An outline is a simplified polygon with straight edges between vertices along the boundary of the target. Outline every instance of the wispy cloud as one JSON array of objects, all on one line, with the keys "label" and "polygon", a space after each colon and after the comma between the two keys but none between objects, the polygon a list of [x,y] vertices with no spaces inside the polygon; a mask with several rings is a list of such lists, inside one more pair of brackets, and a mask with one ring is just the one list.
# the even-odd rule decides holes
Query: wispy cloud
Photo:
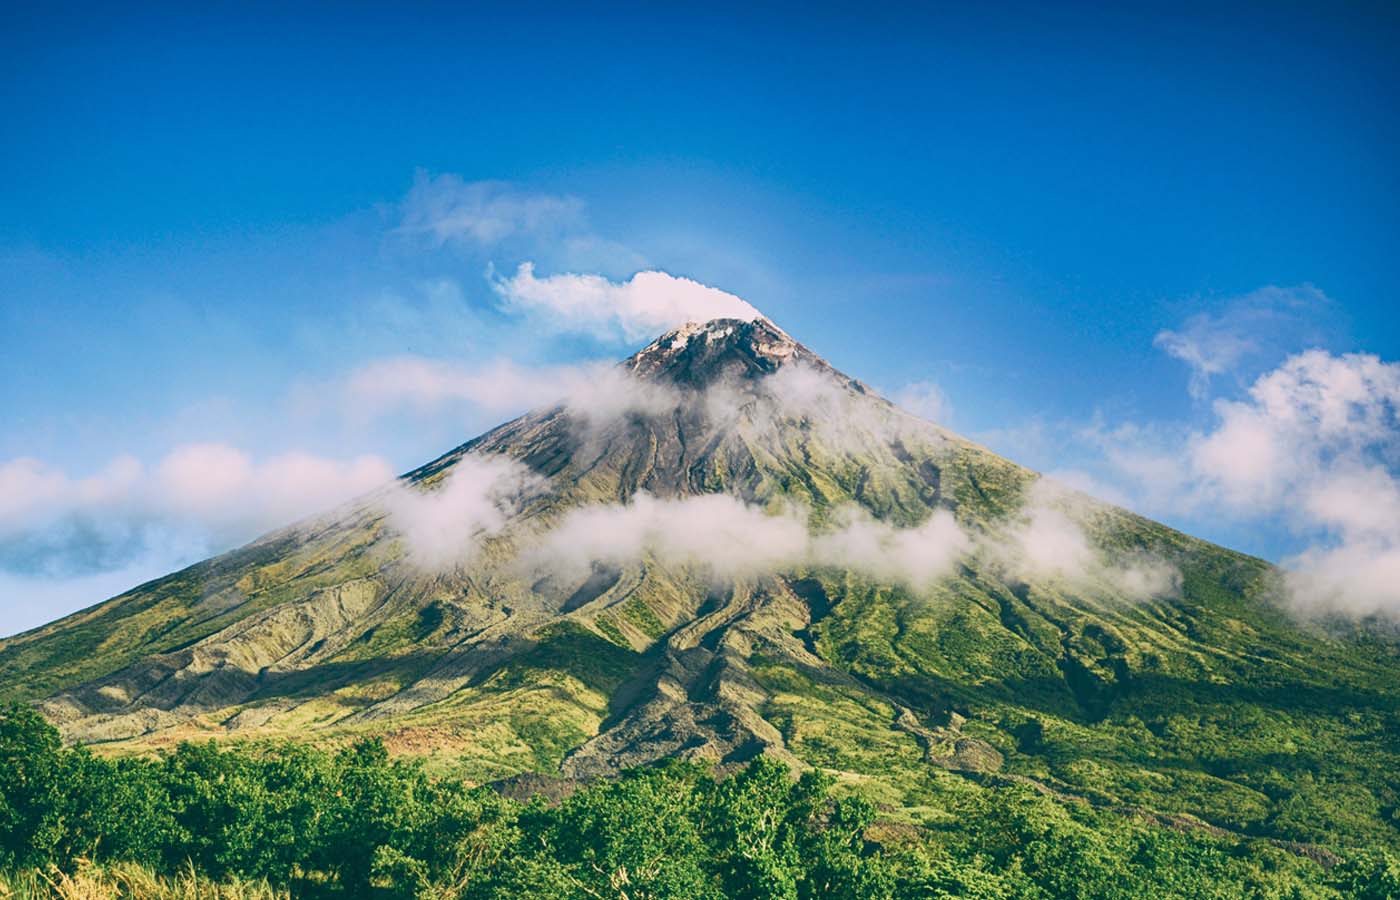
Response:
[{"label": "wispy cloud", "polygon": [[[646,560],[698,569],[721,581],[823,566],[851,569],[879,581],[926,589],[950,573],[960,556],[978,554],[1013,578],[1065,584],[1077,591],[1134,600],[1172,594],[1180,580],[1173,568],[1144,554],[1113,554],[1096,545],[1080,522],[1089,508],[1064,489],[1042,481],[1018,516],[990,534],[969,534],[943,509],[915,527],[900,528],[877,520],[856,504],[829,511],[815,531],[810,510],[790,502],[765,507],[723,494],[662,499],[641,491],[624,503],[592,505],[570,511],[539,534],[529,522],[516,535],[528,567],[544,568],[567,579],[584,577],[594,564],[618,565]],[[759,439],[786,424],[819,433],[827,450],[865,459],[883,442],[933,436],[925,424],[856,396],[829,372],[794,364],[743,388],[723,381],[702,392],[671,392],[647,398],[648,383],[628,379],[618,385],[618,392],[634,391],[647,400],[612,401],[610,416],[624,408],[670,421],[674,409],[685,404],[705,411],[712,427],[723,428],[735,409],[745,409],[746,427]],[[456,566],[468,559],[481,538],[501,531],[521,497],[546,487],[512,465],[468,456],[460,480],[424,498],[408,491],[399,514],[427,524],[399,528],[420,564]]]},{"label": "wispy cloud", "polygon": [[917,381],[905,385],[894,392],[891,398],[896,405],[915,415],[934,423],[945,424],[952,415],[952,405],[948,397],[938,384],[929,381]]},{"label": "wispy cloud", "polygon": [[1174,566],[1146,552],[1111,552],[1095,545],[1083,521],[1093,512],[1083,499],[1055,479],[1044,478],[1035,482],[1004,539],[987,544],[989,555],[1014,577],[1026,581],[1059,581],[1078,591],[1092,591],[1096,583],[1107,587],[1114,596],[1140,601],[1179,594],[1181,575]]},{"label": "wispy cloud", "polygon": [[420,415],[435,415],[462,407],[472,412],[502,416],[522,413],[528,410],[563,406],[579,418],[607,422],[627,412],[669,409],[677,402],[673,391],[664,384],[638,380],[615,363],[597,362],[555,366],[526,366],[504,358],[478,367],[415,356],[405,356],[373,361],[353,371],[320,395],[334,397],[346,416],[361,423],[408,410]]},{"label": "wispy cloud", "polygon": [[1247,360],[1273,352],[1282,355],[1280,348],[1320,343],[1329,331],[1325,321],[1333,312],[1332,300],[1311,284],[1292,287],[1267,286],[1230,301],[1217,311],[1199,313],[1190,317],[1178,328],[1161,330],[1153,340],[1156,346],[1189,366],[1191,373],[1188,391],[1198,400],[1209,396],[1212,378],[1235,371]]},{"label": "wispy cloud", "polygon": [[875,519],[861,507],[850,505],[831,511],[825,528],[811,530],[809,510],[789,504],[766,508],[722,493],[663,500],[642,492],[626,503],[591,506],[572,511],[524,554],[528,566],[547,569],[567,580],[584,577],[594,564],[621,565],[647,560],[698,569],[720,582],[823,567],[850,570],[878,582],[927,590],[952,573],[959,559],[978,555],[1013,579],[1060,585],[1087,595],[1132,601],[1171,596],[1179,591],[1180,575],[1173,566],[1146,553],[1111,553],[1091,540],[1068,501],[1052,500],[1062,489],[1037,494],[1006,529],[973,535],[960,526],[950,512],[939,509],[918,526],[900,528]]},{"label": "wispy cloud", "polygon": [[642,491],[625,504],[588,506],[569,513],[524,556],[527,564],[552,570],[567,578],[580,578],[595,563],[619,565],[650,559],[665,565],[693,567],[720,581],[777,574],[808,567],[848,568],[876,578],[923,588],[947,574],[959,555],[971,547],[969,538],[946,511],[936,514],[920,528],[898,529],[876,521],[855,506],[838,512],[836,528],[815,535],[808,529],[808,511],[799,507],[765,508],[722,493],[663,500]]},{"label": "wispy cloud", "polygon": [[582,226],[583,202],[575,197],[523,191],[501,181],[467,181],[455,174],[432,175],[420,169],[411,188],[399,205],[400,220],[397,230],[404,235],[423,238],[435,246],[457,243],[468,243],[478,247],[490,247],[510,238],[522,236],[549,237]]},{"label": "wispy cloud", "polygon": [[85,574],[126,565],[176,533],[205,549],[225,547],[363,493],[391,480],[394,472],[384,460],[369,455],[343,461],[301,453],[281,454],[257,462],[245,451],[223,444],[192,444],[176,448],[149,468],[133,457],[118,457],[94,475],[76,477],[32,459],[20,458],[0,464],[0,569],[14,573]]},{"label": "wispy cloud", "polygon": [[917,589],[926,589],[951,572],[958,559],[973,549],[974,542],[947,510],[937,510],[920,525],[908,528],[897,528],[875,519],[859,507],[847,507],[836,515],[837,528],[815,537],[810,548],[810,558],[820,564],[852,569],[882,581],[907,584]]},{"label": "wispy cloud", "polygon": [[392,210],[394,221],[392,236],[404,242],[415,256],[424,250],[448,250],[461,261],[512,266],[525,259],[541,260],[570,269],[600,271],[612,274],[644,268],[648,261],[638,250],[598,233],[588,220],[585,201],[576,196],[532,190],[509,182],[487,180],[471,181],[452,173],[432,175],[420,169],[409,191]]},{"label": "wispy cloud", "polygon": [[809,544],[804,520],[794,513],[769,515],[764,509],[721,494],[664,501],[640,492],[628,503],[589,506],[571,512],[547,534],[526,560],[562,571],[570,577],[586,572],[592,563],[624,564],[652,557],[665,564],[696,566],[722,579],[779,571],[803,557]]},{"label": "wispy cloud", "polygon": [[542,481],[527,468],[507,457],[470,455],[461,459],[439,483],[427,489],[400,482],[389,486],[378,500],[387,514],[390,527],[403,539],[409,561],[425,571],[445,571],[467,565],[474,561],[484,539],[501,532],[518,510],[521,502],[541,487]]}]

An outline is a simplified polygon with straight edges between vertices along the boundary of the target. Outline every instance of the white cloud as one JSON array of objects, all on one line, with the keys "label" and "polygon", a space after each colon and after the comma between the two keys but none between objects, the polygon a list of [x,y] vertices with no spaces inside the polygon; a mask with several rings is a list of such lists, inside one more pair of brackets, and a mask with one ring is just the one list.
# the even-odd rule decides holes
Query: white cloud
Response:
[{"label": "white cloud", "polygon": [[1207,498],[1199,492],[1190,464],[1190,453],[1187,447],[1195,433],[1186,428],[1128,423],[1107,429],[1100,421],[1088,427],[1076,429],[1070,437],[1070,444],[1087,448],[1108,469],[1097,476],[1092,489],[1086,488],[1086,492],[1118,504],[1155,514],[1188,514],[1198,509]]},{"label": "white cloud", "polygon": [[1201,399],[1208,395],[1211,379],[1234,368],[1246,354],[1257,349],[1257,344],[1248,337],[1220,329],[1216,320],[1206,315],[1191,318],[1183,331],[1163,330],[1154,337],[1154,345],[1187,364],[1192,371],[1188,389],[1194,398]]},{"label": "white cloud", "polygon": [[901,530],[874,520],[862,510],[853,507],[837,512],[834,528],[818,534],[809,533],[805,509],[768,510],[725,494],[710,494],[663,501],[641,491],[629,503],[585,507],[567,514],[526,557],[527,563],[559,571],[568,577],[580,577],[594,561],[616,565],[651,558],[665,564],[694,567],[721,581],[819,566],[848,568],[878,579],[924,588],[948,573],[958,557],[972,547],[969,539],[947,511],[939,511],[920,527]]},{"label": "white cloud", "polygon": [[1216,403],[1217,428],[1192,440],[1190,463],[1196,475],[1223,493],[1228,503],[1249,510],[1273,510],[1285,504],[1296,507],[1296,499],[1373,464],[1400,461],[1400,433],[1397,429],[1397,411],[1400,407],[1400,364],[1383,362],[1375,355],[1357,354],[1336,355],[1316,350],[1293,355],[1276,369],[1258,378],[1244,399]]},{"label": "white cloud", "polygon": [[1162,330],[1155,337],[1153,344],[1186,364],[1191,368],[1190,395],[1199,400],[1209,395],[1212,378],[1234,371],[1247,359],[1270,351],[1318,342],[1327,329],[1320,323],[1330,312],[1332,303],[1324,294],[1310,284],[1288,288],[1269,286],[1231,300],[1218,312],[1199,313],[1187,319],[1180,328]]},{"label": "white cloud", "polygon": [[660,412],[670,410],[678,400],[677,393],[661,383],[639,380],[614,363],[589,363],[562,366],[528,367],[504,359],[476,367],[416,356],[406,356],[374,361],[353,371],[336,389],[348,417],[363,422],[408,409],[420,414],[436,414],[461,404],[476,412],[505,416],[562,404],[580,418],[604,423],[629,412]]},{"label": "white cloud", "polygon": [[861,508],[848,508],[837,515],[838,528],[813,538],[809,553],[810,559],[822,564],[854,569],[876,579],[911,585],[917,589],[927,587],[948,574],[958,559],[973,548],[973,542],[947,510],[937,510],[922,524],[913,528],[899,529],[874,519]]},{"label": "white cloud", "polygon": [[516,236],[555,233],[581,224],[583,203],[574,197],[521,192],[502,182],[486,181],[469,182],[454,174],[431,176],[420,169],[412,187],[400,205],[399,233],[423,237],[435,246],[451,243],[466,243],[487,247]]},{"label": "white cloud", "polygon": [[542,278],[536,277],[533,263],[521,263],[514,275],[494,281],[496,291],[510,309],[544,315],[546,324],[555,329],[584,331],[604,336],[620,335],[630,342],[650,337],[684,324],[722,318],[733,318],[751,321],[760,315],[757,309],[739,297],[698,282],[659,271],[643,271],[620,283],[593,274],[558,274]]},{"label": "white cloud", "polygon": [[834,512],[827,528],[809,532],[806,509],[769,510],[720,493],[662,501],[642,491],[628,503],[585,507],[566,514],[524,557],[525,564],[577,580],[595,563],[618,565],[650,559],[662,564],[694,567],[721,581],[823,566],[851,570],[878,581],[924,590],[950,574],[961,557],[978,554],[1017,579],[1061,582],[1089,594],[1135,600],[1175,595],[1181,578],[1175,567],[1144,553],[1107,553],[1092,544],[1058,489],[1036,493],[1018,521],[1002,533],[973,537],[961,528],[949,511],[939,510],[917,527],[901,528],[873,519],[867,511],[852,505]]},{"label": "white cloud", "polygon": [[232,534],[246,534],[288,523],[302,516],[322,511],[392,480],[394,474],[388,463],[376,456],[362,456],[344,461],[297,452],[284,453],[259,462],[241,450],[221,444],[195,444],[177,448],[160,461],[145,486],[156,512]]},{"label": "white cloud", "polygon": [[629,503],[589,506],[572,511],[542,538],[541,543],[526,560],[574,576],[586,571],[593,562],[621,564],[651,556],[665,563],[698,567],[721,579],[781,571],[804,558],[809,544],[805,522],[795,514],[771,514],[729,495],[717,494],[663,501],[644,492],[636,494]]},{"label": "white cloud", "polygon": [[70,478],[65,472],[52,468],[33,458],[18,458],[0,465],[0,540],[48,525],[76,510],[102,511],[129,504],[144,476],[141,464],[133,457],[123,456],[115,459],[94,475],[78,479]]},{"label": "white cloud", "polygon": [[1224,523],[1282,523],[1308,546],[1280,562],[1290,572],[1291,596],[1300,610],[1400,616],[1400,581],[1393,577],[1400,555],[1400,365],[1369,354],[1333,354],[1320,349],[1290,355],[1277,367],[1260,375],[1240,398],[1216,401],[1210,427],[1178,430],[1130,426],[1085,431],[1113,473],[1140,505]]},{"label": "white cloud", "polygon": [[340,461],[299,453],[289,453],[257,461],[241,450],[222,444],[190,444],[175,449],[149,469],[132,457],[119,457],[94,475],[78,478],[32,459],[21,458],[0,464],[0,568],[57,573],[98,570],[126,564],[126,557],[145,552],[153,534],[185,530],[212,546],[228,546],[378,487],[394,476],[389,465],[373,455]]},{"label": "white cloud", "polygon": [[1257,515],[1281,515],[1302,532],[1319,535],[1315,545],[1283,562],[1293,573],[1294,598],[1303,608],[1400,615],[1400,527],[1400,363],[1387,363],[1370,354],[1333,355],[1323,351],[1310,351],[1290,357],[1282,366],[1257,380],[1244,400],[1216,404],[1219,427],[1195,441],[1191,461],[1206,490],[1218,490],[1228,502]]},{"label": "white cloud", "polygon": [[[831,372],[799,361],[787,364],[762,380],[759,395],[762,406],[757,409],[755,417],[760,425],[774,425],[785,420],[800,420],[815,431],[831,449],[853,456],[883,451],[895,440],[941,443],[945,437],[925,421],[896,408],[892,409],[870,401],[869,396],[856,392],[838,380]],[[712,411],[738,407],[723,384],[710,390]]]},{"label": "white cloud", "polygon": [[469,367],[445,361],[416,356],[402,356],[373,361],[353,371],[343,385],[344,399],[351,415],[368,419],[408,407],[418,412],[431,413],[451,404],[462,402],[488,413],[507,413],[555,402],[565,395],[559,384],[580,378],[579,370],[569,367],[530,369],[504,359],[482,367]]},{"label": "white cloud", "polygon": [[945,423],[951,415],[952,409],[951,404],[946,394],[937,384],[927,381],[909,383],[894,393],[891,399],[896,405],[913,414],[934,423]]},{"label": "white cloud", "polygon": [[1326,612],[1362,616],[1383,615],[1393,619],[1400,615],[1400,544],[1391,536],[1347,540],[1334,545],[1313,547],[1285,561],[1290,570],[1288,581],[1291,597],[1304,613]]},{"label": "white cloud", "polygon": [[1012,576],[1026,580],[1059,580],[1078,590],[1091,590],[1096,584],[1105,585],[1116,597],[1138,600],[1172,596],[1179,592],[1181,574],[1169,563],[1145,553],[1111,553],[1093,545],[1082,522],[1090,511],[1080,498],[1052,479],[1040,479],[1033,485],[1018,516],[1019,521],[1008,530],[1004,540],[988,545],[991,554]]},{"label": "white cloud", "polygon": [[522,465],[506,457],[469,455],[462,458],[439,483],[426,489],[416,485],[397,483],[388,488],[379,501],[388,516],[389,526],[403,538],[409,560],[426,571],[443,571],[472,563],[484,539],[501,531],[516,513],[521,502],[540,487],[540,480]]},{"label": "white cloud", "polygon": [[1307,491],[1304,498],[1305,515],[1333,533],[1333,539],[1309,548],[1285,561],[1292,571],[1289,581],[1294,599],[1306,609],[1349,612],[1364,615],[1381,612],[1400,618],[1400,480],[1393,472],[1375,466],[1339,472]]}]

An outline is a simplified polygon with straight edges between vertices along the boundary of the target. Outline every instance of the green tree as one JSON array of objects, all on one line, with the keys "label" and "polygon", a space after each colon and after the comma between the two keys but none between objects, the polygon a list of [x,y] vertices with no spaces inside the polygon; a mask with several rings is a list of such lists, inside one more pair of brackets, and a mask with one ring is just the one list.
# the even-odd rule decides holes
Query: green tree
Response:
[{"label": "green tree", "polygon": [[65,834],[62,807],[67,787],[63,782],[63,752],[58,732],[34,709],[19,703],[0,706],[0,868],[44,866],[51,861]]},{"label": "green tree", "polygon": [[1400,859],[1385,851],[1375,849],[1355,852],[1342,864],[1338,866],[1333,874],[1334,882],[1345,896],[1359,900],[1400,900]]},{"label": "green tree", "polygon": [[[633,770],[615,783],[600,783],[574,795],[553,812],[535,808],[532,818],[538,825],[538,852],[552,855],[562,866],[550,872],[574,890],[589,896],[625,898],[632,900],[702,900],[721,897],[716,879],[708,864],[708,855],[699,821],[710,780],[704,770],[692,764],[670,762]],[[540,866],[527,867],[538,873]]]},{"label": "green tree", "polygon": [[831,783],[830,777],[814,772],[807,773],[794,783],[787,765],[762,755],[717,786],[710,815],[710,831],[721,855],[721,881],[725,896],[737,900],[796,900],[806,863],[801,854],[800,828],[814,816]]}]

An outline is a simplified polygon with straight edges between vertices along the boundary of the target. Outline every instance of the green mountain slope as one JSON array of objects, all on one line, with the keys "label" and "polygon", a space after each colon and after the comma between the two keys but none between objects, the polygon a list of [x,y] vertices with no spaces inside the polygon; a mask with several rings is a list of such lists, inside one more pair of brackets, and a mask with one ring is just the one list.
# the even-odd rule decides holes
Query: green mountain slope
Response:
[{"label": "green mountain slope", "polygon": [[[0,644],[0,698],[35,701],[69,739],[125,752],[194,737],[293,737],[333,741],[378,734],[396,751],[430,754],[478,780],[534,771],[586,779],[667,755],[737,763],[762,753],[829,770],[907,819],[927,816],[937,795],[1021,782],[1056,796],[1180,825],[1324,846],[1400,845],[1400,656],[1394,643],[1363,632],[1341,638],[1287,618],[1273,602],[1272,567],[1084,497],[1059,495],[1050,504],[1073,518],[1100,561],[1074,576],[1010,565],[999,548],[1013,546],[1040,491],[1036,474],[895,408],[763,320],[713,322],[668,333],[619,368],[624,391],[522,416],[404,477],[409,490],[432,496],[469,460],[514,459],[537,479],[505,526],[485,534],[469,564],[424,569],[378,494]],[[593,561],[583,569],[523,567],[520,560],[577,510],[635,502],[640,491],[661,502],[722,494],[778,517],[799,511],[815,534],[833,533],[857,509],[904,533],[948,512],[971,541],[938,579],[918,583],[818,554],[720,578],[703,563],[653,554]],[[1139,559],[1174,574],[1168,590],[1140,591],[1118,570]]]}]

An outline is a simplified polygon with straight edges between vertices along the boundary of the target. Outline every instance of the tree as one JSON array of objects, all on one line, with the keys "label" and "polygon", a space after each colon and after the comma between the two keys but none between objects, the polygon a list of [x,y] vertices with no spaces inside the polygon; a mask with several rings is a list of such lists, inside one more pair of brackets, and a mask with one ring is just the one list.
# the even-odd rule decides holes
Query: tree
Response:
[{"label": "tree", "polygon": [[64,835],[64,825],[61,812],[66,787],[62,782],[63,753],[58,732],[36,711],[28,706],[13,703],[0,707],[0,868],[43,866],[50,862]]}]

